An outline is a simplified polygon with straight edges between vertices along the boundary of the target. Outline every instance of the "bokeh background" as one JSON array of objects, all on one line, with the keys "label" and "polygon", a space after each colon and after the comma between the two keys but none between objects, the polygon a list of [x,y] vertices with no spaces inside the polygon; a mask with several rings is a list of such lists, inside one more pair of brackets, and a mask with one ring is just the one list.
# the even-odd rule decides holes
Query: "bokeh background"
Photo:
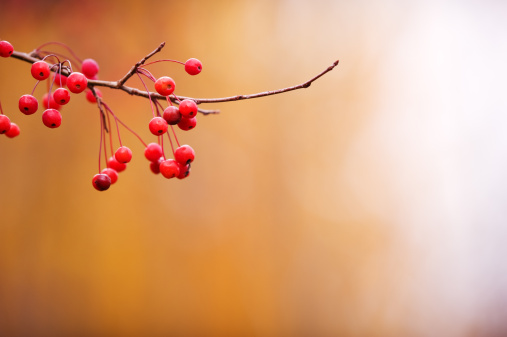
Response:
[{"label": "bokeh background", "polygon": [[[340,65],[309,88],[260,99],[203,106],[222,110],[218,116],[200,116],[195,131],[178,133],[181,142],[191,144],[198,154],[190,177],[179,182],[151,174],[139,140],[122,130],[123,142],[134,150],[134,159],[110,191],[99,193],[90,186],[97,169],[99,126],[98,109],[76,94],[63,110],[63,125],[52,131],[42,125],[39,113],[25,117],[17,110],[18,97],[31,91],[34,83],[27,63],[12,59],[0,59],[0,98],[5,113],[22,128],[19,138],[0,137],[0,336],[507,336],[507,93],[507,2],[485,0],[341,1],[337,0],[177,1],[0,1],[0,38],[10,41],[17,50],[27,52],[50,40],[69,44],[81,58],[95,58],[100,64],[100,79],[118,80],[133,64],[164,41],[168,44],[156,58],[200,58],[205,68],[199,76],[190,77],[176,64],[165,63],[149,68],[156,76],[169,75],[177,81],[177,94],[194,97],[220,97],[276,89],[302,83],[340,58]],[[104,98],[118,115],[147,141],[154,141],[146,126],[152,115],[147,100],[103,88]],[[35,92],[42,97],[44,85]],[[134,79],[127,84],[141,87]]]}]

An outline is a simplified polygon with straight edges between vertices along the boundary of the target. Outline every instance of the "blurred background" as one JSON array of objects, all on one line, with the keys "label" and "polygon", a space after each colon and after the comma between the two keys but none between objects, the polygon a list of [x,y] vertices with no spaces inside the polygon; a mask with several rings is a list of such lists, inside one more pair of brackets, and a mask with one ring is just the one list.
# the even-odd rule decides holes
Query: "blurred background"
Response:
[{"label": "blurred background", "polygon": [[[97,107],[76,94],[64,109],[62,127],[50,131],[41,122],[41,110],[29,117],[18,112],[17,99],[34,88],[28,63],[13,59],[0,59],[0,98],[5,113],[22,128],[19,138],[0,138],[0,336],[507,336],[507,131],[506,61],[507,57],[507,2],[467,0],[359,1],[318,0],[198,1],[0,1],[0,38],[11,42],[16,50],[27,52],[48,41],[66,42],[80,57],[98,60],[100,80],[118,80],[140,59],[166,40],[167,46],[155,57],[185,60],[194,56],[203,62],[203,73],[190,77],[177,64],[165,63],[149,67],[154,74],[174,77],[179,95],[203,98],[255,93],[295,85],[311,78],[339,59],[340,65],[306,89],[248,101],[202,105],[222,112],[215,116],[199,116],[195,131],[177,131],[181,143],[190,144],[197,152],[189,179],[167,180],[150,172],[141,142],[122,129],[122,142],[133,150],[134,158],[109,191],[98,193],[90,183],[97,170],[100,125]],[[156,141],[146,127],[152,116],[148,100],[103,88],[104,99],[118,116],[148,142]],[[35,94],[41,98],[45,86],[40,84]],[[135,78],[126,84],[142,88]]]}]

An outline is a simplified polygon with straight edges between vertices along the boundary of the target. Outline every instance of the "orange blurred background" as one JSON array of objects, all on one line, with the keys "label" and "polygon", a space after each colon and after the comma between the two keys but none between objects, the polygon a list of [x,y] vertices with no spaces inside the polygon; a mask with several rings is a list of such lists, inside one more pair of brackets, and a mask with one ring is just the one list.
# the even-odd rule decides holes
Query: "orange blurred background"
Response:
[{"label": "orange blurred background", "polygon": [[[122,142],[133,150],[134,159],[110,191],[98,193],[90,182],[97,169],[99,122],[98,108],[75,94],[63,111],[62,127],[50,131],[41,122],[39,113],[24,117],[17,109],[18,97],[31,91],[35,83],[25,62],[13,59],[0,59],[0,97],[4,111],[22,130],[16,139],[0,138],[0,336],[507,336],[506,204],[507,200],[506,63],[507,3],[500,1],[319,1],[287,0],[251,1],[4,1],[0,2],[0,38],[10,41],[16,50],[28,52],[47,41],[66,42],[81,57],[98,60],[101,80],[118,80],[135,63],[165,40],[168,45],[154,58],[201,59],[204,71],[198,76],[186,76],[182,67],[168,62],[150,67],[155,76],[169,75],[175,79],[179,96],[219,97],[277,89],[302,83],[340,59],[340,65],[306,89],[259,99],[201,106],[222,111],[218,116],[199,116],[196,130],[178,133],[180,142],[190,144],[198,153],[188,180],[167,180],[151,173],[140,142],[122,129]],[[105,100],[116,114],[147,141],[155,140],[146,127],[152,116],[148,100],[101,88]],[[134,78],[126,84],[142,88]],[[43,84],[35,92],[41,97],[45,89]]]}]

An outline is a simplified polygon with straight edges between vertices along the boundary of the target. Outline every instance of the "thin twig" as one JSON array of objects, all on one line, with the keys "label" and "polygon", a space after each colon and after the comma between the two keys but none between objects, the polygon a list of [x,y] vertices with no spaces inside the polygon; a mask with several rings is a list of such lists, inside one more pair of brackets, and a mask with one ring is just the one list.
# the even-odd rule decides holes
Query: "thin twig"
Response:
[{"label": "thin twig", "polygon": [[155,54],[161,51],[161,49],[165,46],[165,42],[162,42],[158,47],[158,48],[153,51],[142,59],[137,63],[131,69],[123,78],[118,81],[116,85],[118,89],[119,88],[124,85],[124,83],[136,73],[138,68],[142,65],[143,65],[145,61]]}]

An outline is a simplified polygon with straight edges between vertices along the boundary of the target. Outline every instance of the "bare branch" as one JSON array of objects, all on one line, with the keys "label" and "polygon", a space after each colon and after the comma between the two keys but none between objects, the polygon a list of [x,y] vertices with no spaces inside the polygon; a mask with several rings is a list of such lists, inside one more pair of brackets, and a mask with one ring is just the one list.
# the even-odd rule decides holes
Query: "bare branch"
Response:
[{"label": "bare branch", "polygon": [[138,68],[145,63],[145,61],[149,59],[152,56],[161,51],[161,49],[165,46],[165,42],[162,42],[157,49],[156,49],[142,59],[135,65],[131,68],[131,69],[123,78],[118,81],[117,82],[116,87],[119,88],[124,85],[125,82],[136,73]]}]

